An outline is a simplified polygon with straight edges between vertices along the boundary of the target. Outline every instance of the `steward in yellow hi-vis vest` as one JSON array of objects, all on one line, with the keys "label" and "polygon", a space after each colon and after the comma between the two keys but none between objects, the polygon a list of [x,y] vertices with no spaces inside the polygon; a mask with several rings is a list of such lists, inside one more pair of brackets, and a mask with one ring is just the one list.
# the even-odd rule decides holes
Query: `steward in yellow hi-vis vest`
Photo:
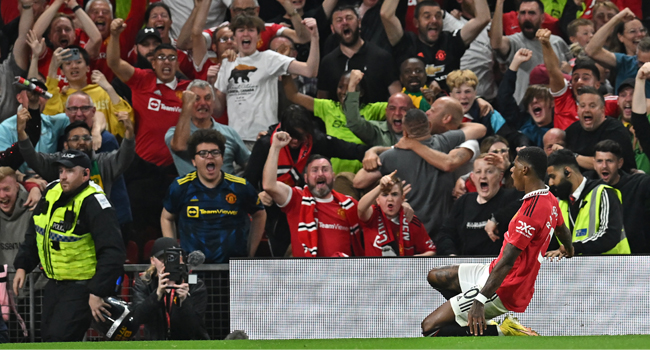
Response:
[{"label": "steward in yellow hi-vis vest", "polygon": [[126,256],[116,213],[102,189],[90,180],[91,161],[85,153],[75,150],[64,151],[56,163],[59,167],[59,180],[50,183],[34,212],[33,225],[29,228],[15,261],[16,275],[14,279],[14,290],[17,294],[23,286],[26,274],[40,264],[44,273],[50,280],[45,288],[41,330],[43,341],[49,342],[72,341],[81,341],[90,325],[92,317],[99,320],[110,311],[103,299],[114,293],[117,279],[123,274],[123,266]]},{"label": "steward in yellow hi-vis vest", "polygon": [[[572,151],[565,149],[554,151],[548,158],[548,182],[551,190],[559,200],[559,207],[566,225],[572,233],[572,238],[575,254],[630,254],[630,249],[624,227],[623,213],[620,192],[600,180],[589,180],[580,173],[576,155]],[[556,248],[549,246],[549,250]]]}]

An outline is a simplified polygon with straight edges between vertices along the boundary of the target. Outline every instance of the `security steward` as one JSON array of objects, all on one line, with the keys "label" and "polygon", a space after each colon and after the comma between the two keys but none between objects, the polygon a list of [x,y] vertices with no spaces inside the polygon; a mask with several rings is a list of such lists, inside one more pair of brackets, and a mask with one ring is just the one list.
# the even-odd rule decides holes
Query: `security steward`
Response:
[{"label": "security steward", "polygon": [[33,221],[29,227],[14,263],[16,271],[13,287],[16,296],[24,283],[26,273],[31,271],[40,263],[45,274],[49,279],[44,291],[41,332],[42,340],[48,342],[81,341],[91,322],[91,315],[98,321],[104,321],[103,313],[110,315],[109,306],[101,299],[112,294],[119,276],[123,275],[123,265],[126,255],[115,210],[100,187],[90,181],[90,160],[85,153],[75,150],[69,150],[62,153],[60,159],[56,162],[59,167],[59,179],[49,184],[40,202],[34,212]]}]

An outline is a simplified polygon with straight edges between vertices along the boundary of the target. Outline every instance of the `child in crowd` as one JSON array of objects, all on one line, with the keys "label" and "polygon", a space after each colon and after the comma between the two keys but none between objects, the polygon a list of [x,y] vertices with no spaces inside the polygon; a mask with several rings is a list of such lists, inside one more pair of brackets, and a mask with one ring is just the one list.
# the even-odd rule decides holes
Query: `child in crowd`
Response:
[{"label": "child in crowd", "polygon": [[436,250],[435,246],[426,231],[422,223],[416,216],[409,222],[402,207],[405,197],[402,181],[396,175],[397,170],[392,173],[381,178],[380,184],[361,198],[358,204],[358,214],[364,234],[365,256],[433,256]]}]

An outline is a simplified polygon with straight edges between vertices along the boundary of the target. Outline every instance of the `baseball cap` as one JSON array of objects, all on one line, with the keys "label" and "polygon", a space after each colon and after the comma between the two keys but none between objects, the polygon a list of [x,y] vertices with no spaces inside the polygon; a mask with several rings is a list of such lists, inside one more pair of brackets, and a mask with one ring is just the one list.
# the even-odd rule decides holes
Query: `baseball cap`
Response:
[{"label": "baseball cap", "polygon": [[[532,69],[529,76],[529,84],[532,85],[538,84],[545,85],[549,85],[550,83],[549,75],[545,64],[539,64]],[[565,73],[562,73],[564,77],[567,81],[571,81],[571,76]]]},{"label": "baseball cap", "polygon": [[631,87],[633,90],[635,86],[635,78],[627,78],[629,79],[625,79],[619,86],[617,90],[617,94],[619,94],[621,90],[622,90],[626,87]]},{"label": "baseball cap", "polygon": [[138,44],[145,40],[145,39],[149,37],[153,37],[157,38],[161,43],[162,41],[160,34],[157,29],[151,27],[147,27],[145,28],[140,29],[136,37],[136,44]]},{"label": "baseball cap", "polygon": [[165,251],[170,248],[180,248],[176,240],[172,238],[168,237],[161,237],[156,240],[153,245],[151,251],[151,257],[160,258]]},{"label": "baseball cap", "polygon": [[58,160],[53,163],[56,165],[61,165],[67,168],[72,168],[76,166],[79,166],[85,169],[91,169],[91,163],[89,158],[84,152],[77,150],[67,150],[63,152]]}]

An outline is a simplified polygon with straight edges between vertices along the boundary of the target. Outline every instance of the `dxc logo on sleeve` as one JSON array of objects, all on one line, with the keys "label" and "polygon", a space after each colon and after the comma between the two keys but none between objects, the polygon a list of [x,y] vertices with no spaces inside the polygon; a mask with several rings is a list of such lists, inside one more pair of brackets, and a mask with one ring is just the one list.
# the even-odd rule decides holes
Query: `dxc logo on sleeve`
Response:
[{"label": "dxc logo on sleeve", "polygon": [[518,220],[518,225],[516,228],[517,233],[519,233],[523,235],[528,238],[532,237],[535,231],[535,229],[532,225],[528,225],[528,224],[520,220]]}]

